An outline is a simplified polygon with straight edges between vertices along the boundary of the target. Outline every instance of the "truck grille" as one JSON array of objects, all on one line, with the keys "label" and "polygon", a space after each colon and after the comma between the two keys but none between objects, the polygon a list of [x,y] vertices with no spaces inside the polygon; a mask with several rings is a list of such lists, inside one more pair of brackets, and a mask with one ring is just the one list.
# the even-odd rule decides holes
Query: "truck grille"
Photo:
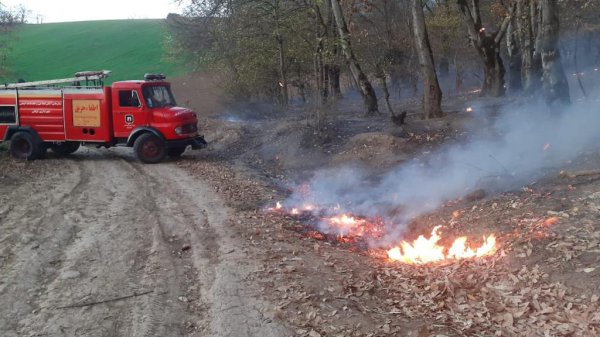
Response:
[{"label": "truck grille", "polygon": [[195,124],[187,124],[180,127],[182,128],[182,132],[183,134],[187,134],[194,133],[198,131],[197,125]]}]

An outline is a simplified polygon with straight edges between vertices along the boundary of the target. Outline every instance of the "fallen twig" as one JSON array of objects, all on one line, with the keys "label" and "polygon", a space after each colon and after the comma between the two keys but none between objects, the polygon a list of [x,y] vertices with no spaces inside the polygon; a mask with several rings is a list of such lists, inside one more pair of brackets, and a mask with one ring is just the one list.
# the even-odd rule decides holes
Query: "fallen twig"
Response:
[{"label": "fallen twig", "polygon": [[562,178],[566,178],[573,179],[577,177],[584,176],[600,175],[600,169],[595,169],[597,170],[586,170],[582,171],[572,172],[561,171],[559,175]]},{"label": "fallen twig", "polygon": [[145,295],[153,292],[153,290],[148,290],[150,291],[146,291],[139,293],[135,293],[128,295],[110,299],[99,301],[89,302],[69,305],[57,307],[56,309],[76,308],[96,305],[111,302],[127,299],[131,298]]}]

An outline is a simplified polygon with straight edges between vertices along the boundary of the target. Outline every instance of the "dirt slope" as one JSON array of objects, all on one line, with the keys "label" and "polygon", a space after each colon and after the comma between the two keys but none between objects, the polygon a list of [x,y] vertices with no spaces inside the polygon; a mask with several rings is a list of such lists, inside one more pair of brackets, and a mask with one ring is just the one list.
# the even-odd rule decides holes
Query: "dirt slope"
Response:
[{"label": "dirt slope", "polygon": [[[109,152],[83,149],[70,159],[50,159],[27,164],[11,162],[3,168],[4,182],[0,187],[0,304],[0,335],[8,336],[283,336],[285,329],[265,318],[268,313],[260,298],[257,288],[246,283],[247,275],[258,267],[246,258],[246,246],[230,226],[233,211],[225,206],[218,195],[199,179],[193,179],[174,164],[146,166],[137,163],[124,151]],[[11,185],[7,178],[20,176],[15,170],[34,165],[35,174]]]}]

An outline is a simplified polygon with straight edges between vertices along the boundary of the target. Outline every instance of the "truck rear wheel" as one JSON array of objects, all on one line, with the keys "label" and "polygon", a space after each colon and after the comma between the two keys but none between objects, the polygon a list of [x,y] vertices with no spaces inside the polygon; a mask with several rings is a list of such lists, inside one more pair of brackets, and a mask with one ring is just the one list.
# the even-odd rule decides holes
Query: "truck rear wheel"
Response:
[{"label": "truck rear wheel", "polygon": [[43,157],[43,151],[45,151],[45,148],[43,148],[42,143],[35,136],[28,132],[16,132],[11,138],[10,148],[10,152],[13,157],[18,159],[33,160]]},{"label": "truck rear wheel", "polygon": [[167,154],[171,157],[179,157],[185,152],[186,148],[185,146],[183,147],[178,147],[170,148],[167,150]]},{"label": "truck rear wheel", "polygon": [[135,155],[141,162],[146,163],[157,163],[163,160],[166,155],[166,147],[164,143],[160,138],[155,135],[151,133],[144,133],[136,139],[133,146]]},{"label": "truck rear wheel", "polygon": [[59,155],[66,155],[71,154],[75,152],[79,149],[81,143],[77,142],[64,142],[56,145],[52,145],[50,148],[53,152]]}]

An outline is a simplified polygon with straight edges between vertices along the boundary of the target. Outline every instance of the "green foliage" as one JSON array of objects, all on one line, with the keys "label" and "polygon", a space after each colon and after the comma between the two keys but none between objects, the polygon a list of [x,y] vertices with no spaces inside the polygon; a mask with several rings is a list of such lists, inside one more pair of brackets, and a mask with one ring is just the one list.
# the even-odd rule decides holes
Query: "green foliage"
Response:
[{"label": "green foliage", "polygon": [[12,49],[11,44],[13,33],[9,30],[4,30],[0,35],[0,78],[5,77],[8,72],[7,65],[8,55]]},{"label": "green foliage", "polygon": [[170,76],[181,74],[185,69],[177,59],[165,57],[167,45],[164,38],[168,36],[163,20],[116,20],[114,21],[97,21],[43,24],[39,25],[25,25],[17,27],[13,33],[11,46],[6,59],[6,67],[11,73],[0,78],[4,82],[12,82],[20,78],[30,81],[67,77],[71,77],[76,71],[95,70],[112,70],[110,82],[128,79],[141,79],[145,72],[160,72]]},{"label": "green foliage", "polygon": [[210,69],[224,75],[226,92],[235,99],[250,99],[255,98],[275,101],[280,98],[281,73],[280,68],[280,48],[284,59],[284,71],[288,85],[293,85],[298,82],[308,82],[306,78],[313,75],[313,60],[315,36],[313,15],[309,11],[305,4],[291,0],[257,0],[253,1],[231,1],[227,9],[219,9],[230,13],[225,16],[212,15],[202,9],[208,5],[203,2],[189,8],[189,12],[195,14],[188,17],[170,17],[169,22],[172,27],[174,42],[191,56],[190,63],[194,68]]}]

